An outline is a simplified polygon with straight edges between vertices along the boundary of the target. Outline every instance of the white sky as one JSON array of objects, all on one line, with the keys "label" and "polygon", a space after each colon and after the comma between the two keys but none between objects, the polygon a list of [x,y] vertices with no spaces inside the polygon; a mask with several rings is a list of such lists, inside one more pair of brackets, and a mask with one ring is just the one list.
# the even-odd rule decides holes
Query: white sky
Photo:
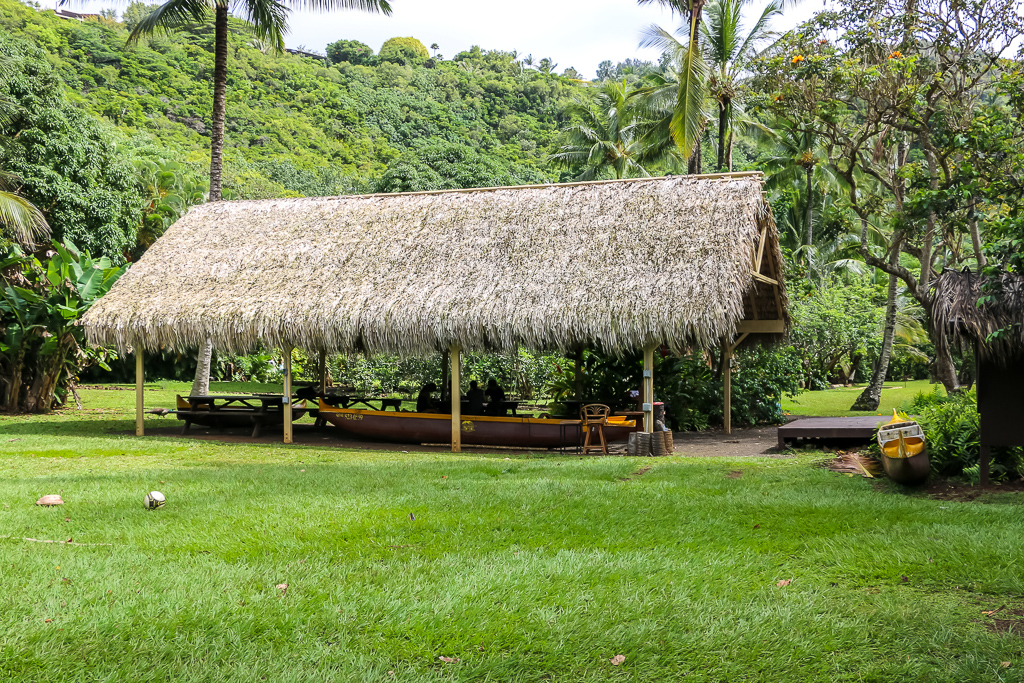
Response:
[{"label": "white sky", "polygon": [[[391,0],[393,12],[390,17],[353,11],[340,11],[324,14],[293,12],[286,45],[322,51],[328,43],[341,39],[358,39],[377,51],[386,39],[397,36],[414,36],[427,46],[437,43],[443,56],[450,58],[475,44],[487,49],[517,50],[520,55],[532,54],[536,60],[550,56],[557,64],[559,73],[571,65],[588,78],[593,78],[599,63],[606,59],[616,62],[629,58],[657,60],[657,51],[638,49],[641,30],[652,23],[668,28],[678,27],[679,19],[657,6],[638,6],[634,0],[520,0],[515,3],[481,2],[477,0]],[[785,12],[775,27],[781,30],[791,28],[821,8],[824,0],[806,0]],[[96,12],[100,9],[112,7],[122,10],[128,3],[123,0],[73,0],[65,7],[77,12]],[[760,13],[766,0],[751,0],[751,9]],[[55,0],[41,0],[41,4],[52,7]]]}]

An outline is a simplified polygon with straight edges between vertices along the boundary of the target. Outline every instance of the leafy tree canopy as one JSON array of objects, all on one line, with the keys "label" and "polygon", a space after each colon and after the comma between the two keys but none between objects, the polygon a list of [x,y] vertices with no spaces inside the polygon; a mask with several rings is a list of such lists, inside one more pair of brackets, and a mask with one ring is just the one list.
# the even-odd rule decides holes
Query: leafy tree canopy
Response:
[{"label": "leafy tree canopy", "polygon": [[133,167],[119,153],[115,134],[84,112],[69,105],[64,97],[62,84],[42,51],[0,37],[0,52],[10,60],[13,68],[0,76],[0,96],[21,105],[6,128],[12,142],[0,149],[3,168],[21,178],[23,196],[41,209],[57,240],[71,240],[92,252],[110,257],[113,262],[120,263],[134,242],[141,215],[141,202]]},{"label": "leafy tree canopy", "polygon": [[367,45],[357,40],[339,40],[327,45],[326,53],[330,61],[335,64],[346,62],[357,65],[364,65],[371,64],[374,59],[374,51]]},{"label": "leafy tree canopy", "polygon": [[382,46],[380,52],[380,60],[408,65],[417,65],[422,64],[430,58],[427,48],[418,40],[412,37],[395,37],[386,41]]},{"label": "leafy tree canopy", "polygon": [[377,189],[382,192],[398,192],[517,185],[549,182],[549,179],[535,169],[482,155],[463,145],[455,143],[435,143],[407,153],[394,162],[382,176]]}]

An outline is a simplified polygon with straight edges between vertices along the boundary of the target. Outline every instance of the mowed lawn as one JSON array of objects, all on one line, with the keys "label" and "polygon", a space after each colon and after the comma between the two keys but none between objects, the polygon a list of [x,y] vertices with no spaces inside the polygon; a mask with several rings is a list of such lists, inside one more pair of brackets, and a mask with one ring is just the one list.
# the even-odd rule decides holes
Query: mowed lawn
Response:
[{"label": "mowed lawn", "polygon": [[[232,444],[126,435],[132,392],[82,391],[86,409],[42,417],[0,416],[0,552],[0,681],[991,681],[1024,679],[1024,642],[1015,634],[993,632],[984,611],[1007,607],[995,617],[1011,619],[1024,604],[1024,511],[1012,493],[969,504],[939,501],[818,467],[823,455],[722,461],[712,459],[524,456],[369,451]],[[144,511],[141,498],[153,488],[168,495],[165,509]],[[66,506],[40,509],[32,503],[47,492],[64,495]],[[66,541],[81,545],[38,543],[25,538]]]},{"label": "mowed lawn", "polygon": [[941,384],[932,384],[925,380],[909,380],[901,382],[886,382],[882,391],[879,408],[875,411],[851,411],[850,407],[863,391],[865,385],[858,385],[854,387],[820,391],[806,391],[792,398],[784,397],[782,403],[783,410],[790,415],[799,416],[846,416],[891,415],[894,409],[899,409],[921,392],[928,394],[936,391],[945,396],[945,391]]}]

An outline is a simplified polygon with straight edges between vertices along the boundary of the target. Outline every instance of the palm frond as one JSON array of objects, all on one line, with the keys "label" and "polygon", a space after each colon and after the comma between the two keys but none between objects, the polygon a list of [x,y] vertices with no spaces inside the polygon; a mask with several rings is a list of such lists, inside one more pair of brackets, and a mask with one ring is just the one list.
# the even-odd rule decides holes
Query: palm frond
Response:
[{"label": "palm frond", "polygon": [[695,145],[699,144],[705,122],[709,117],[705,106],[708,92],[707,81],[707,66],[701,55],[699,40],[690,40],[679,75],[679,86],[675,110],[673,114],[670,129],[673,138],[686,158],[690,156]]},{"label": "palm frond", "polygon": [[0,225],[12,240],[24,245],[33,245],[50,236],[50,229],[42,213],[27,200],[11,192],[0,191]]},{"label": "palm frond", "polygon": [[285,6],[276,0],[239,0],[234,3],[232,8],[235,15],[247,23],[254,37],[269,44],[275,52],[280,53],[285,49],[284,36],[287,31],[290,10]]},{"label": "palm frond", "polygon": [[383,14],[390,17],[392,8],[388,0],[294,0],[293,5],[300,9],[321,12],[343,9],[348,9]]},{"label": "palm frond", "polygon": [[214,3],[207,0],[168,0],[140,21],[128,38],[127,43],[132,44],[137,43],[140,38],[160,32],[165,32],[195,23],[207,22],[214,7]]}]

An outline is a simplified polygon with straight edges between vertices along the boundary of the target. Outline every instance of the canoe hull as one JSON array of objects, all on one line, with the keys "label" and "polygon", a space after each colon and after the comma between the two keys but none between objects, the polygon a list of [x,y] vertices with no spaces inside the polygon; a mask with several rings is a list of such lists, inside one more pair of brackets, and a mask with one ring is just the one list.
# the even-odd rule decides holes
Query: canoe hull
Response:
[{"label": "canoe hull", "polygon": [[[321,405],[320,416],[343,431],[371,440],[411,444],[451,442],[451,415],[391,412],[331,408]],[[579,428],[575,424],[563,425],[560,420],[539,419],[522,417],[464,416],[461,422],[461,443],[470,445],[540,448],[576,447]],[[626,441],[629,433],[635,430],[635,421],[625,421],[603,427],[607,442]]]},{"label": "canoe hull", "polygon": [[918,454],[907,458],[893,458],[883,455],[882,460],[883,467],[886,473],[892,480],[905,485],[915,485],[923,482],[928,478],[930,471],[930,463],[926,450]]},{"label": "canoe hull", "polygon": [[928,478],[930,471],[930,462],[927,454],[924,431],[916,421],[900,417],[894,409],[893,420],[880,426],[876,438],[880,449],[883,468],[890,479],[904,485],[913,485],[921,483]]}]

